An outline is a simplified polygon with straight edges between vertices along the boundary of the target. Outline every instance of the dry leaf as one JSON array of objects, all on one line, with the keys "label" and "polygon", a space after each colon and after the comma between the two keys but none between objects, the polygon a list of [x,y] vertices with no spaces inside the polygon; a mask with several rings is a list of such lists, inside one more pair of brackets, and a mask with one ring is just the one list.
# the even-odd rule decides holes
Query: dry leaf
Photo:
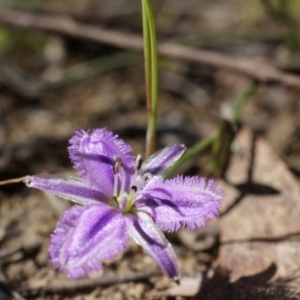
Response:
[{"label": "dry leaf", "polygon": [[261,284],[269,283],[292,287],[300,288],[300,192],[298,183],[285,164],[274,152],[265,140],[261,138],[256,138],[249,128],[243,128],[238,135],[235,142],[237,151],[233,156],[227,174],[228,183],[224,183],[226,198],[223,204],[220,221],[221,233],[221,243],[218,263],[221,268],[230,271],[230,282],[238,282],[242,277],[256,276],[272,268],[274,272],[270,278]]}]

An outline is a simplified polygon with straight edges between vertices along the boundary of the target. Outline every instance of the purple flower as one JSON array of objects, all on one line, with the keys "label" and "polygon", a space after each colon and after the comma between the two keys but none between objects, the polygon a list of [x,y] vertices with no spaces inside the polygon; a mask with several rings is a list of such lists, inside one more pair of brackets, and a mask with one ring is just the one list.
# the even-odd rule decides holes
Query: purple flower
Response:
[{"label": "purple flower", "polygon": [[77,131],[70,140],[69,153],[74,166],[78,172],[79,178],[64,176],[46,175],[28,176],[26,182],[28,186],[46,191],[79,204],[66,211],[52,235],[49,250],[52,264],[72,278],[87,276],[89,272],[101,270],[103,261],[110,260],[124,250],[128,243],[129,237],[133,238],[157,263],[170,278],[176,282],[179,278],[179,272],[175,254],[171,245],[167,240],[161,230],[172,232],[186,226],[191,230],[205,225],[205,219],[211,219],[217,216],[222,196],[222,190],[211,179],[207,182],[204,178],[179,176],[170,180],[164,180],[163,175],[179,158],[185,150],[184,145],[170,145],[153,155],[143,163],[139,155],[134,159],[131,147],[111,132],[105,129],[87,131]]}]

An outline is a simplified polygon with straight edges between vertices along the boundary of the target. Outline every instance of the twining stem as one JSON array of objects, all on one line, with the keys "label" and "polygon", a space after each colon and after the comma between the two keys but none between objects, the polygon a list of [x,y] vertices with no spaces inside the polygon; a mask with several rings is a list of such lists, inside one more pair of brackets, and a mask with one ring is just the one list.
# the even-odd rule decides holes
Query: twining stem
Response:
[{"label": "twining stem", "polygon": [[194,145],[188,149],[187,150],[178,161],[176,161],[174,165],[169,169],[165,175],[165,179],[170,178],[175,175],[179,167],[189,160],[195,157],[206,150],[212,146],[215,141],[217,137],[217,133],[216,132],[210,136],[205,138],[198,143]]},{"label": "twining stem", "polygon": [[232,119],[230,120],[233,127],[236,131],[236,129],[240,120],[241,114],[246,102],[254,93],[257,89],[258,88],[258,84],[254,82],[252,82],[247,88],[240,96],[234,108]]},{"label": "twining stem", "polygon": [[[238,124],[240,120],[241,114],[247,100],[254,94],[258,87],[257,83],[252,82],[244,92],[239,97],[233,110],[233,114],[231,120],[221,122],[217,131],[205,138],[188,149],[176,163],[170,168],[164,178],[169,178],[173,176],[177,171],[179,167],[187,161],[195,157],[206,150],[211,149],[212,151],[212,162],[213,166],[220,167],[222,168],[227,162],[220,165],[220,153],[216,153],[222,150],[222,154],[229,155],[231,154],[230,147],[236,133],[238,129]],[[228,142],[228,136],[224,135],[227,133],[223,130],[225,124],[229,124],[228,125],[227,129],[230,130],[232,134],[230,139]],[[214,161],[215,159],[215,152],[218,156],[218,161]],[[226,157],[222,160],[225,161],[231,157]]]},{"label": "twining stem", "polygon": [[143,31],[144,47],[145,69],[146,92],[147,108],[147,113],[148,121],[146,139],[146,157],[149,157],[155,150],[156,129],[157,119],[157,91],[158,87],[157,80],[157,51],[156,40],[155,27],[151,4],[151,0],[142,0]]}]

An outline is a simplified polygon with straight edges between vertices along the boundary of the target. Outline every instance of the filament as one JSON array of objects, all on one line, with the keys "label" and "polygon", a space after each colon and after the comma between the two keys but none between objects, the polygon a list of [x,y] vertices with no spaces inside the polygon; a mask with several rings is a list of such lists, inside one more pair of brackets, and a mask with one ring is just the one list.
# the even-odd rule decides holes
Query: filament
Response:
[{"label": "filament", "polygon": [[123,194],[125,190],[126,176],[123,166],[121,166],[120,171],[121,180],[121,184],[120,195],[122,195]]},{"label": "filament", "polygon": [[118,192],[118,174],[115,173],[114,176],[114,186],[113,193],[113,197],[117,198]]},{"label": "filament", "polygon": [[122,162],[119,156],[114,156],[115,163],[113,167],[114,177],[114,184],[113,193],[113,197],[117,198],[118,194],[118,174],[120,173],[120,169],[122,169]]}]

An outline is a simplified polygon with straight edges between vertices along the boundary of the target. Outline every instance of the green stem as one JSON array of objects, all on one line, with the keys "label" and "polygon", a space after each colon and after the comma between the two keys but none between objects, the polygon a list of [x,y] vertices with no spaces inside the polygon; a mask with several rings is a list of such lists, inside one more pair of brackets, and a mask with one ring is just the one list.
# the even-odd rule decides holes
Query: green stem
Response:
[{"label": "green stem", "polygon": [[217,139],[218,135],[219,134],[215,133],[210,136],[202,140],[187,150],[182,156],[167,172],[165,176],[165,178],[169,178],[175,175],[179,167],[186,162],[191,159],[195,157],[200,153],[201,153],[211,147]]},{"label": "green stem", "polygon": [[155,150],[156,127],[157,121],[157,101],[158,103],[157,94],[158,87],[157,80],[157,51],[156,40],[155,27],[153,15],[151,7],[151,0],[142,0],[143,29],[144,45],[145,71],[146,89],[147,109],[148,123],[147,127],[146,144],[146,157],[149,157]]},{"label": "green stem", "polygon": [[242,111],[248,99],[254,94],[258,87],[257,83],[253,82],[248,86],[248,87],[241,95],[235,105],[232,118],[230,121],[232,125],[234,130],[236,130],[239,121],[241,116]]},{"label": "green stem", "polygon": [[187,150],[177,162],[168,171],[164,178],[169,178],[173,176],[177,171],[179,167],[187,161],[195,157],[208,149],[212,149],[212,167],[213,171],[217,168],[226,168],[231,154],[230,148],[238,128],[238,124],[240,120],[241,114],[247,100],[254,94],[257,89],[258,85],[255,83],[251,83],[247,89],[242,93],[237,102],[234,108],[234,112],[231,120],[227,121],[223,120],[219,126],[218,130],[208,137],[202,140]]},{"label": "green stem", "polygon": [[151,67],[150,60],[151,54],[149,50],[150,49],[150,42],[149,29],[147,16],[147,12],[146,5],[144,0],[142,0],[142,8],[143,28],[143,33],[144,49],[144,53],[145,73],[145,79],[146,93],[147,109],[148,115],[151,110],[152,110],[151,99],[151,76],[150,78],[151,71]]}]

